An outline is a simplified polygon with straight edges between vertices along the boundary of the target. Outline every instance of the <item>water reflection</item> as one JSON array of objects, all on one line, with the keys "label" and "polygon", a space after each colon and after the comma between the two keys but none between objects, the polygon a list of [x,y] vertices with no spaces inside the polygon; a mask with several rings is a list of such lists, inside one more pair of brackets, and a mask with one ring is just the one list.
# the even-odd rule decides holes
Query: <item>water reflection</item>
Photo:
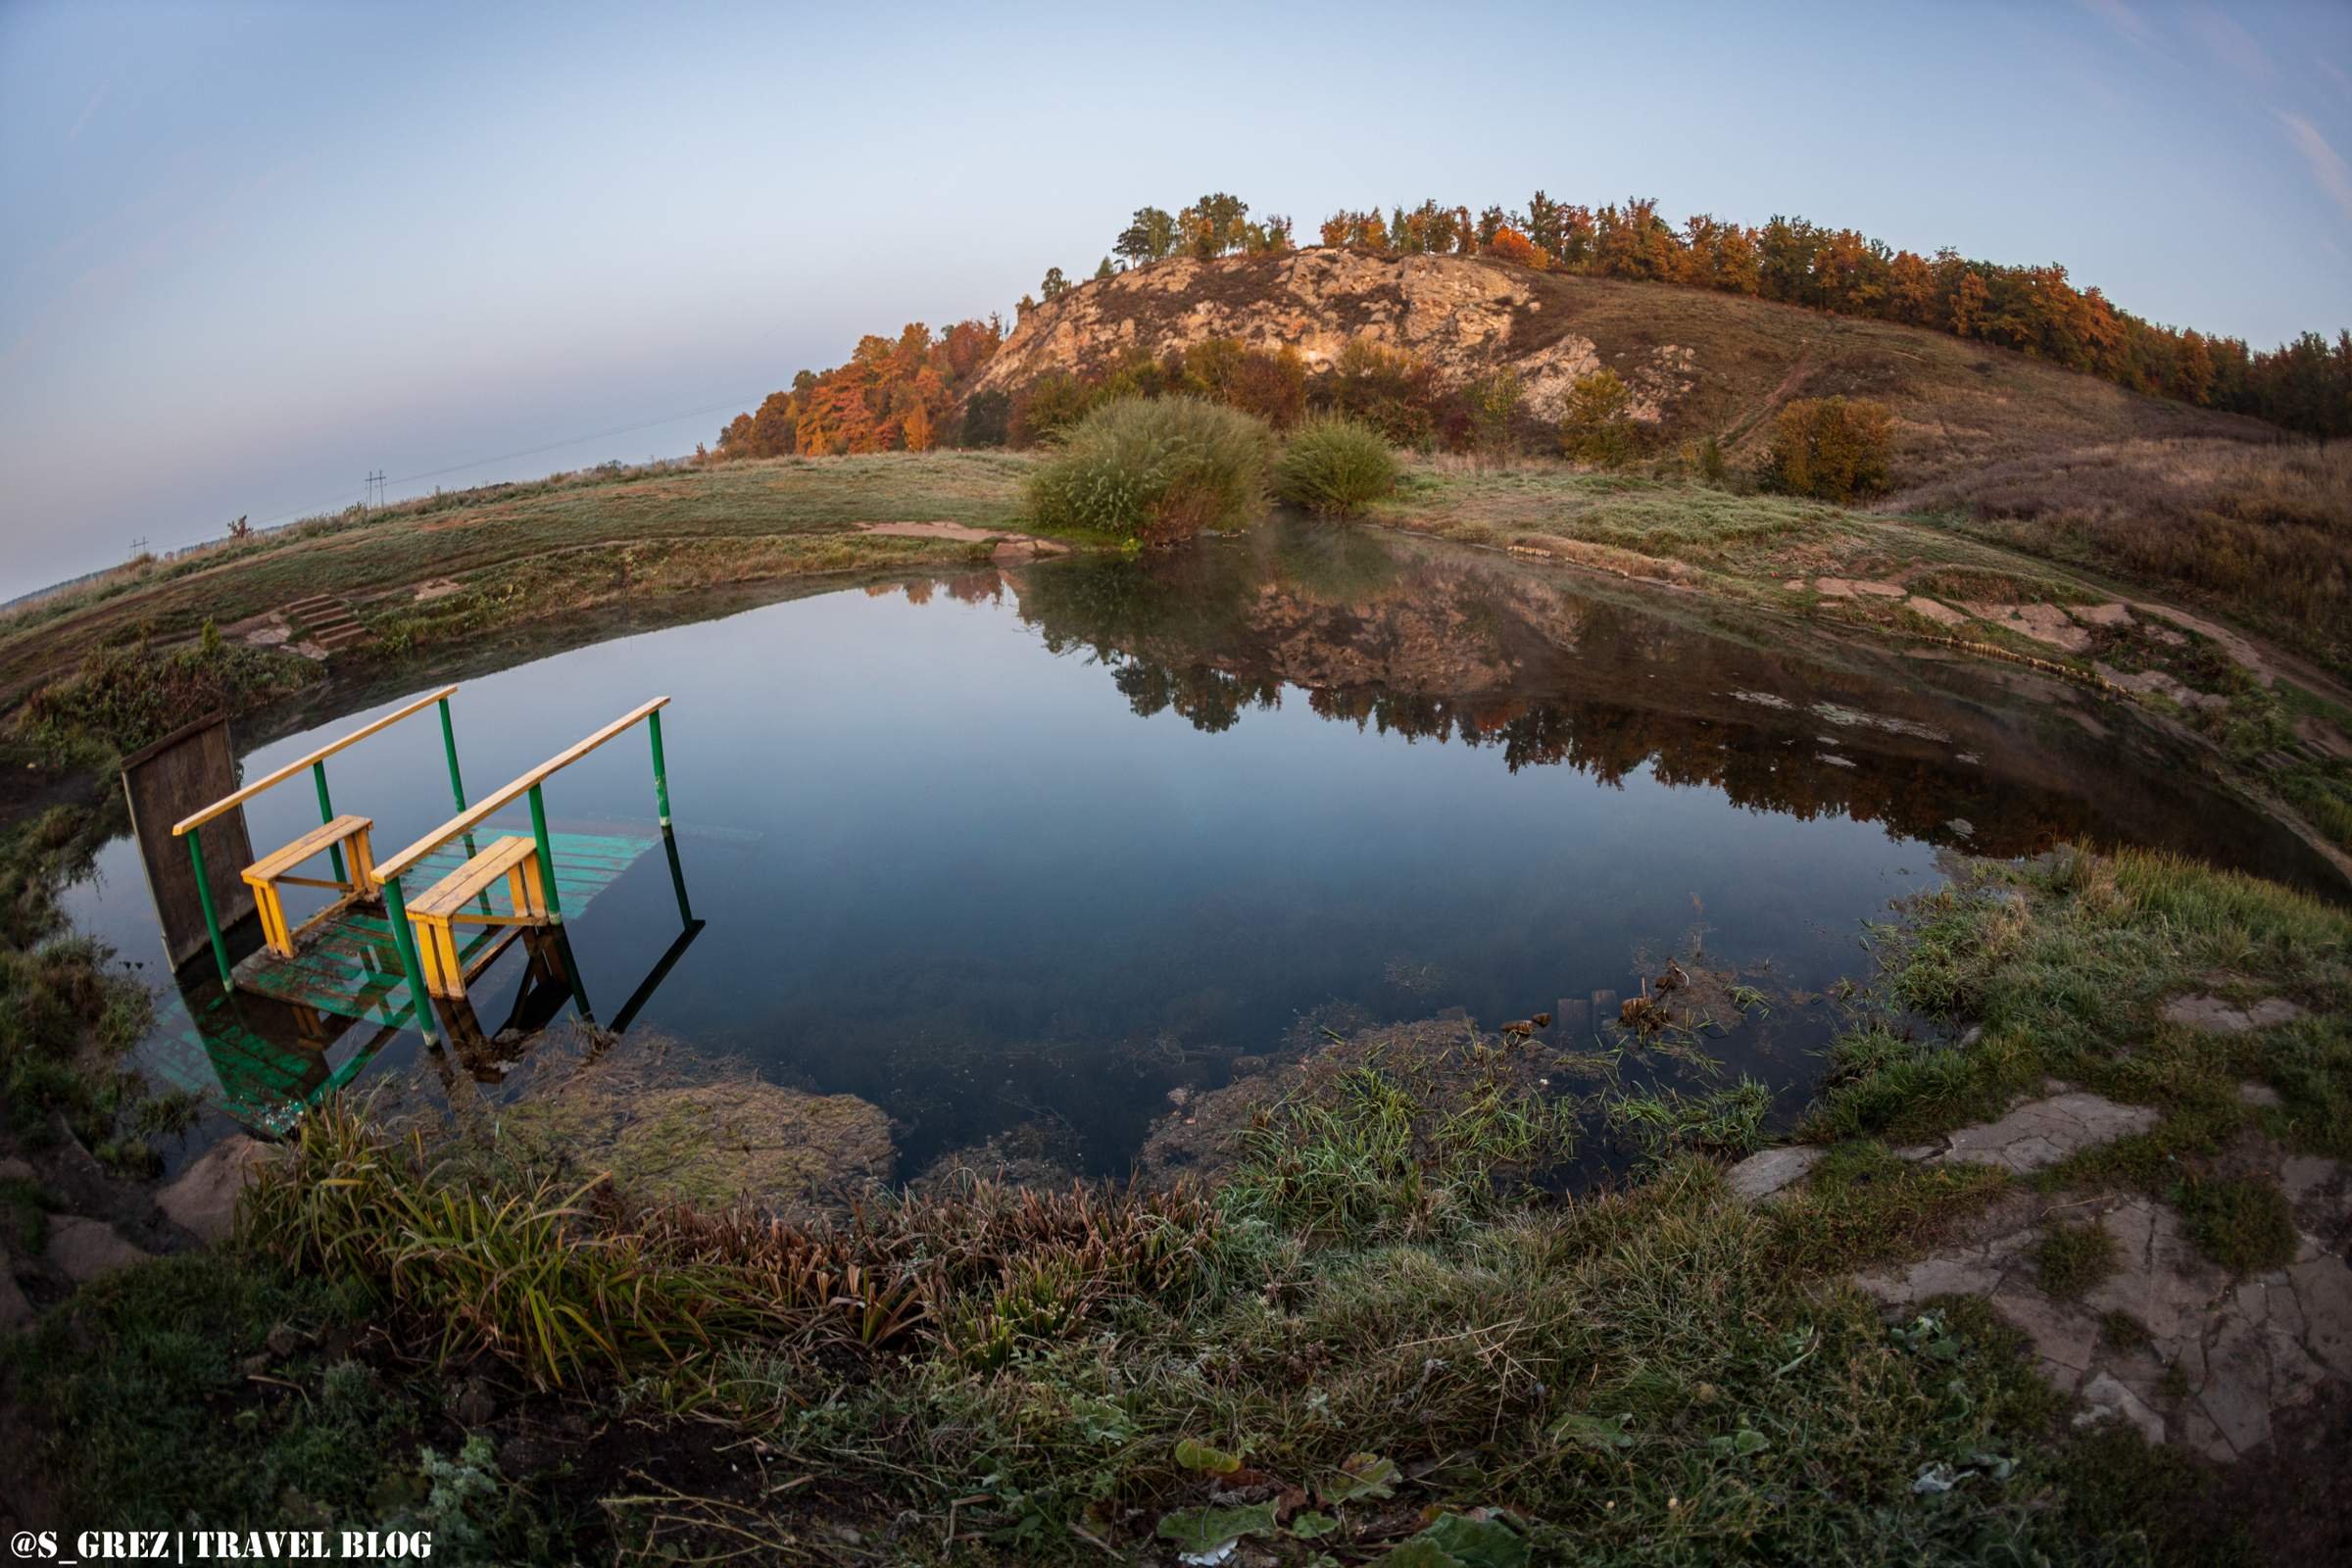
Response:
[{"label": "water reflection", "polygon": [[1093,561],[958,576],[940,585],[964,603],[1011,596],[1053,651],[1091,654],[1140,717],[1170,710],[1212,735],[1294,699],[1319,717],[1386,735],[1494,751],[1507,769],[1564,765],[1614,786],[1640,770],[1663,784],[1719,789],[1734,805],[1807,820],[1830,815],[1877,823],[1903,837],[2002,857],[2033,855],[2061,842],[2153,843],[2315,886],[2334,880],[2291,835],[2172,775],[2184,760],[2147,733],[2119,738],[2063,683],[2004,672],[1916,665],[1865,651],[1795,653],[1673,614],[1674,601],[1652,594],[1614,599],[1551,570],[1408,537],[1291,522],[1272,525],[1214,549],[1147,561]]}]

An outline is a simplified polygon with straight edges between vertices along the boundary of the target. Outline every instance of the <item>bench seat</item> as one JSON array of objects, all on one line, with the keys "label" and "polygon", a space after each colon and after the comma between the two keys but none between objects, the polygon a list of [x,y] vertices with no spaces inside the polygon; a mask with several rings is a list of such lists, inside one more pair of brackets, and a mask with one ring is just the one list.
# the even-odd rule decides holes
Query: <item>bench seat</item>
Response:
[{"label": "bench seat", "polygon": [[[270,951],[282,957],[294,957],[297,932],[289,927],[279,892],[280,884],[332,888],[350,897],[368,897],[378,890],[370,845],[371,818],[346,813],[330,819],[244,868],[241,876],[253,891],[266,941]],[[294,868],[323,853],[332,856],[335,874],[331,880],[293,875]],[[349,852],[348,872],[343,858]]]},{"label": "bench seat", "polygon": [[[549,923],[540,877],[541,869],[535,842],[532,838],[510,835],[492,842],[406,906],[429,990],[435,997],[464,998],[466,977],[452,928],[457,923],[496,925],[543,925]],[[507,885],[508,912],[493,912],[486,894],[502,878]]]}]

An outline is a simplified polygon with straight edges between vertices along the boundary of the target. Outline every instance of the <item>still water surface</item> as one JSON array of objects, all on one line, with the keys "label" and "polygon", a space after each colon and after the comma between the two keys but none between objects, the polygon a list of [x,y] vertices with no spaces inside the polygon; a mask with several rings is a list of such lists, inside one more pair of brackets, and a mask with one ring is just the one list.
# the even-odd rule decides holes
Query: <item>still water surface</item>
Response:
[{"label": "still water surface", "polygon": [[[2309,873],[2292,841],[2198,787],[2171,760],[1984,675],[1930,666],[1934,688],[1887,657],[1791,652],[1785,637],[1705,627],[1687,599],[1622,593],[1491,555],[1366,531],[1286,521],[1150,563],[1087,559],[845,589],[586,647],[465,682],[454,704],[467,782],[483,792],[651,695],[670,694],[665,736],[680,860],[702,929],[641,1003],[629,1025],[751,1061],[771,1082],[869,1098],[897,1120],[905,1175],[948,1152],[1040,1120],[1066,1132],[1086,1169],[1123,1170],[1173,1088],[1221,1085],[1241,1059],[1304,1049],[1331,1027],[1462,1011],[1488,1028],[1606,990],[1629,996],[1671,956],[1758,986],[1774,1010],[1731,1039],[1731,1064],[1780,1088],[1784,1117],[1802,1103],[1836,1016],[1820,993],[1870,968],[1860,938],[1894,898],[1936,884],[1940,848],[2024,856],[2066,838],[2164,845],[2290,878]],[[681,934],[667,863],[657,848],[568,926],[584,988],[607,1023]],[[437,824],[449,798],[430,715],[378,735],[333,762],[337,808],[373,815],[379,856]],[[546,793],[556,828],[652,830],[651,777],[641,729],[554,778]],[[136,855],[118,844],[73,902],[79,922],[138,960],[158,948]],[[286,786],[250,808],[254,843],[280,843],[316,821],[308,788]],[[388,702],[259,748],[245,760],[249,778],[397,704]],[[486,1033],[507,1019],[524,965],[513,953],[473,988]],[[413,1035],[387,1047],[369,1073],[415,1061]],[[202,963],[181,975],[193,1000],[211,994]]]}]

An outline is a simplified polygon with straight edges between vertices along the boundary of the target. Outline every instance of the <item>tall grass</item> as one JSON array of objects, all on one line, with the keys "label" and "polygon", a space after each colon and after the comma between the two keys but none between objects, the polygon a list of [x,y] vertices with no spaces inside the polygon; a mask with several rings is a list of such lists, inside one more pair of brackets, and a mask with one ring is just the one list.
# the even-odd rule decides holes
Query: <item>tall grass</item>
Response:
[{"label": "tall grass", "polygon": [[1035,523],[1048,530],[1105,536],[1149,548],[1167,546],[1206,529],[1231,527],[1250,521],[1264,504],[1274,439],[1264,422],[1235,410],[1191,397],[1119,400],[1093,411],[1068,429],[1057,452],[1030,478],[1029,497]]},{"label": "tall grass", "polygon": [[1290,436],[1274,467],[1274,491],[1284,501],[1325,515],[1353,515],[1394,490],[1398,466],[1384,437],[1367,425],[1343,416],[1327,416],[1308,420]]}]

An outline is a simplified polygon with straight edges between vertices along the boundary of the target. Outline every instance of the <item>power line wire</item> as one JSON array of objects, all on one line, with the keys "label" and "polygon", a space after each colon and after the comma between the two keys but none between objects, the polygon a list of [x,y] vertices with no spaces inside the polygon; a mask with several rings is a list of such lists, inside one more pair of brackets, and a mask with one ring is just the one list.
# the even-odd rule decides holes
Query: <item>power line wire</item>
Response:
[{"label": "power line wire", "polygon": [[[405,485],[594,441],[750,404],[756,406],[766,393],[733,398],[692,410],[560,440],[531,448],[472,461],[389,481]],[[283,512],[255,524],[256,528],[266,528],[290,519],[321,514],[358,496],[356,492],[342,492],[327,501]]]}]

